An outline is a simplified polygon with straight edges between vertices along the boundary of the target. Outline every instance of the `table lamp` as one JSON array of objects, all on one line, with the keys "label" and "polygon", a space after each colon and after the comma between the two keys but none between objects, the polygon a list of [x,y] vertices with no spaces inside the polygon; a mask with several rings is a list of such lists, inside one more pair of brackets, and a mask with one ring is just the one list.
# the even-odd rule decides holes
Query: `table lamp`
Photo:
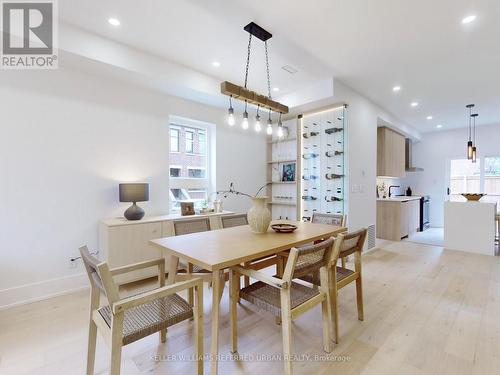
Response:
[{"label": "table lamp", "polygon": [[149,201],[149,183],[120,183],[119,186],[119,202],[134,202],[124,213],[125,218],[128,220],[139,220],[143,218],[145,214],[144,210],[135,203],[140,202]]}]

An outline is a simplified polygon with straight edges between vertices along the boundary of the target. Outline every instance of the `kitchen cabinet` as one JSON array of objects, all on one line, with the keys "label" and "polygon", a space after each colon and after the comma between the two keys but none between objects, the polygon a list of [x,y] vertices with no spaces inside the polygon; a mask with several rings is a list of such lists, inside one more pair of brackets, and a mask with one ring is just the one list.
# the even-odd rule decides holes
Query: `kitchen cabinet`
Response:
[{"label": "kitchen cabinet", "polygon": [[417,231],[419,227],[420,211],[420,197],[402,198],[393,199],[377,199],[377,215],[376,232],[377,238],[395,241],[399,241],[403,238],[407,237]]},{"label": "kitchen cabinet", "polygon": [[407,202],[408,206],[408,229],[409,235],[415,233],[419,230],[420,226],[420,200],[412,200]]},{"label": "kitchen cabinet", "polygon": [[402,135],[386,127],[379,127],[377,130],[377,176],[398,177],[405,177],[405,137]]}]

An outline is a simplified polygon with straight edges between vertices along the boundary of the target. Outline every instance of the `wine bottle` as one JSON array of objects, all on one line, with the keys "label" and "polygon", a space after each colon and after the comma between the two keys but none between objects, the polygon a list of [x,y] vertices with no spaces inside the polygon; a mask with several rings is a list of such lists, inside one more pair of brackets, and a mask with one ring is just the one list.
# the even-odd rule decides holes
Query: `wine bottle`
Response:
[{"label": "wine bottle", "polygon": [[311,153],[307,153],[302,155],[304,159],[311,159],[315,158],[319,156],[319,154]]},{"label": "wine bottle", "polygon": [[343,175],[332,173],[327,173],[325,176],[326,179],[331,180],[335,179],[339,179],[345,176]]},{"label": "wine bottle", "polygon": [[331,134],[343,131],[343,128],[339,128],[334,127],[326,129],[325,128],[325,133],[327,134]]},{"label": "wine bottle", "polygon": [[319,132],[312,131],[308,133],[307,132],[303,133],[303,137],[307,139],[308,138],[319,135]]},{"label": "wine bottle", "polygon": [[301,197],[303,198],[301,199],[308,201],[318,200],[317,199],[317,197],[309,196],[310,195],[306,195]]},{"label": "wine bottle", "polygon": [[326,201],[329,202],[339,202],[343,200],[342,198],[338,198],[338,197],[331,196],[330,198],[326,197],[325,198]]},{"label": "wine bottle", "polygon": [[343,151],[328,151],[324,154],[328,157],[330,157],[339,156],[343,154]]}]

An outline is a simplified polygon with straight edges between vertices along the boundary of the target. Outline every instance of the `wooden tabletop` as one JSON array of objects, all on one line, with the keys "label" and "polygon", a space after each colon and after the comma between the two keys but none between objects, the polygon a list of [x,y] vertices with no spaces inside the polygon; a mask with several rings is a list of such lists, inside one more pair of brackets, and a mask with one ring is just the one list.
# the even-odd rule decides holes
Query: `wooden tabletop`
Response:
[{"label": "wooden tabletop", "polygon": [[270,228],[266,234],[256,234],[251,231],[248,225],[210,231],[163,238],[150,241],[154,245],[171,254],[210,271],[223,269],[262,257],[278,253],[278,252],[316,240],[338,234],[346,230],[346,228],[329,225],[287,221],[299,227],[292,233],[276,233]]}]

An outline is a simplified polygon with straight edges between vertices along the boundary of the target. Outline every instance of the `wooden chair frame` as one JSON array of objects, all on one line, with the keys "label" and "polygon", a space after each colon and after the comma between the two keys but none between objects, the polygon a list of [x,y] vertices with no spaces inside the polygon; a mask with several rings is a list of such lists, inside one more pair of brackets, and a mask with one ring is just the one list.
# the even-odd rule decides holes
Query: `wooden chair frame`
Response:
[{"label": "wooden chair frame", "polygon": [[[93,271],[85,264],[91,286],[90,293],[90,307],[87,364],[86,374],[90,375],[94,372],[97,331],[98,329],[111,349],[111,360],[109,374],[114,375],[120,374],[121,354],[123,343],[123,327],[125,311],[137,306],[151,302],[157,299],[169,296],[184,290],[193,291],[196,297],[193,311],[195,327],[195,353],[197,360],[197,374],[203,374],[203,284],[201,279],[194,279],[165,286],[165,258],[160,258],[121,267],[110,269],[106,262],[98,263],[97,270],[112,313],[111,326],[110,328],[99,312],[101,290],[91,275]],[[133,296],[124,298],[120,297],[117,284],[113,280],[113,276],[153,266],[158,266],[159,288]],[[166,342],[166,328],[159,331],[161,343]],[[88,251],[86,246],[82,246],[79,252]]]},{"label": "wooden chair frame", "polygon": [[[354,281],[356,284],[356,298],[358,314],[358,320],[363,321],[364,319],[363,293],[362,288],[362,265],[361,256],[366,238],[367,233],[367,229],[362,229],[355,232],[339,234],[334,244],[331,264],[329,268],[330,275],[329,280],[329,285],[331,308],[334,326],[334,340],[338,345],[339,339],[338,294],[338,291]],[[337,262],[339,257],[343,254],[347,255],[354,254],[354,272],[350,275],[340,280],[337,277]],[[345,241],[359,237],[356,245],[352,248],[342,251]]]},{"label": "wooden chair frame", "polygon": [[322,307],[323,325],[323,348],[325,352],[330,353],[332,348],[331,345],[331,324],[332,320],[330,295],[329,290],[329,272],[328,267],[331,262],[331,258],[333,254],[333,243],[326,248],[326,252],[324,256],[327,260],[326,265],[320,268],[321,284],[319,287],[319,294],[296,307],[291,309],[291,288],[293,276],[300,250],[296,248],[291,249],[285,269],[282,278],[273,277],[258,271],[237,266],[230,269],[230,314],[231,336],[231,353],[237,353],[237,301],[239,300],[240,284],[240,279],[241,275],[250,277],[280,290],[282,330],[283,339],[284,369],[285,375],[291,375],[293,371],[291,358],[292,354],[292,334],[291,330],[292,320],[296,318],[317,305],[321,303]]}]

